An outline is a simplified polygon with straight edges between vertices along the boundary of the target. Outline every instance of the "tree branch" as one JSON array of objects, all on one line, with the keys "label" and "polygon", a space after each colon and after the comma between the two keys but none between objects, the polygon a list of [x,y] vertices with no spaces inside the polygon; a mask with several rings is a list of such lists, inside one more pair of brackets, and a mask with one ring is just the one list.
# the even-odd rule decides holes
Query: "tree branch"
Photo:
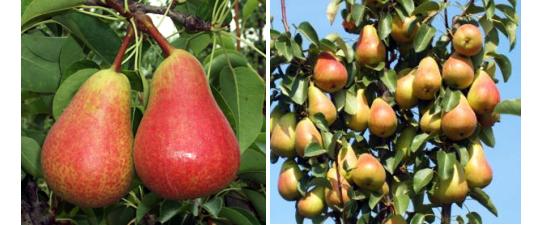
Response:
[{"label": "tree branch", "polygon": [[112,65],[115,72],[120,72],[121,68],[121,64],[128,46],[131,42],[134,36],[134,31],[132,25],[129,25],[127,31],[127,32],[123,40]]},{"label": "tree branch", "polygon": [[450,224],[451,220],[451,204],[446,204],[442,206],[441,219],[441,223],[444,224]]},{"label": "tree branch", "polygon": [[285,0],[281,0],[281,6],[282,22],[284,26],[285,30],[285,32],[289,33],[287,32],[289,32],[289,28],[286,15],[286,11]]}]

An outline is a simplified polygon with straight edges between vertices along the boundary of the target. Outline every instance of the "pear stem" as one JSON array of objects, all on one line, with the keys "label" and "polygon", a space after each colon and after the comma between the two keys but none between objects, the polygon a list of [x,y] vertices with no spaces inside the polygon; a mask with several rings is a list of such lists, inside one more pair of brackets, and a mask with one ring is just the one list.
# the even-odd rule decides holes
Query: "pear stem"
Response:
[{"label": "pear stem", "polygon": [[166,57],[170,55],[174,49],[174,47],[170,45],[170,44],[162,35],[154,25],[151,20],[149,16],[142,12],[137,12],[133,15],[139,25],[139,29],[148,32],[149,36],[153,38],[157,43],[163,51],[163,52],[165,56]]},{"label": "pear stem", "polygon": [[120,47],[114,60],[113,63],[112,67],[114,71],[119,73],[121,70],[121,65],[126,51],[129,45],[132,41],[135,33],[134,32],[132,25],[129,25],[125,37],[124,37]]},{"label": "pear stem", "polygon": [[442,206],[441,219],[441,223],[444,224],[450,224],[451,214],[451,204],[446,204]]}]

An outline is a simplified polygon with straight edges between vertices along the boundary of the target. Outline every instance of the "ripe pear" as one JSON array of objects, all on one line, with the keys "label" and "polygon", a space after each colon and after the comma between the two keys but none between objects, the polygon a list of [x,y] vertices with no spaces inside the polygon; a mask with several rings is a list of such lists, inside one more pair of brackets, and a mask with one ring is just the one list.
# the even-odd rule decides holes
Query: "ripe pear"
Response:
[{"label": "ripe pear", "polygon": [[295,146],[297,154],[301,157],[304,157],[304,152],[307,146],[311,143],[317,143],[322,146],[323,143],[321,135],[309,117],[305,117],[297,124],[296,129],[295,136],[296,142]]},{"label": "ripe pear", "polygon": [[477,119],[481,126],[486,127],[492,127],[496,122],[500,121],[500,114],[498,113],[492,112],[494,113],[482,114],[477,114]]},{"label": "ripe pear", "polygon": [[395,95],[395,99],[398,105],[403,109],[409,109],[416,105],[418,101],[417,97],[414,95],[413,88],[413,83],[415,78],[415,74],[416,70],[405,69],[401,71],[398,75],[398,77]]},{"label": "ripe pear", "polygon": [[425,100],[429,100],[433,99],[439,90],[441,86],[442,79],[438,64],[433,57],[428,56],[422,59],[416,71],[415,76],[413,83],[413,91],[415,96],[420,99]]},{"label": "ripe pear", "polygon": [[355,114],[353,115],[348,115],[346,116],[346,120],[347,126],[351,129],[355,131],[363,131],[367,128],[370,115],[370,109],[368,105],[368,101],[365,94],[365,89],[359,89],[356,94],[356,98],[357,110]]},{"label": "ripe pear", "polygon": [[345,67],[332,53],[328,52],[321,52],[318,57],[318,58],[314,67],[313,78],[314,84],[322,90],[326,92],[332,93],[342,89],[346,85],[348,77],[347,69]]},{"label": "ripe pear", "polygon": [[360,155],[357,161],[356,166],[351,172],[351,176],[354,183],[360,187],[360,188],[372,191],[376,191],[383,186],[386,178],[385,170],[381,163],[375,157],[368,153],[365,153]]},{"label": "ripe pear", "polygon": [[483,148],[478,139],[469,147],[468,151],[470,157],[464,169],[465,171],[465,176],[469,187],[474,188],[474,187],[483,188],[490,184],[492,180],[493,175],[491,167],[485,156]]},{"label": "ripe pear", "polygon": [[416,34],[417,30],[418,32],[419,25],[417,21],[415,16],[407,17],[406,17],[402,20],[398,15],[394,15],[392,19],[391,33],[390,34],[391,36],[397,43],[402,44],[406,44],[411,43]]},{"label": "ripe pear", "polygon": [[278,121],[275,125],[271,134],[270,142],[271,150],[276,154],[280,156],[287,157],[294,157],[296,154],[295,148],[296,142],[296,118],[294,112],[290,112],[283,115]]},{"label": "ripe pear", "polygon": [[456,141],[462,140],[471,136],[474,132],[477,126],[477,121],[476,116],[465,97],[461,94],[460,102],[457,106],[450,111],[443,114],[441,122],[441,128],[444,134],[450,139]]},{"label": "ripe pear", "polygon": [[337,115],[336,108],[329,97],[314,85],[310,84],[308,91],[308,109],[309,117],[313,119],[314,115],[318,113],[322,113],[327,121],[328,125],[331,125],[336,119]]},{"label": "ripe pear", "polygon": [[293,200],[297,200],[300,196],[300,192],[298,191],[298,187],[300,180],[303,176],[303,174],[299,167],[295,161],[291,159],[287,159],[283,164],[281,168],[278,180],[278,189],[279,193],[284,199],[289,201]]},{"label": "ripe pear", "polygon": [[279,119],[283,114],[283,113],[279,107],[276,107],[270,114],[270,133],[274,132],[273,131],[274,126],[276,125]]},{"label": "ripe pear", "polygon": [[422,115],[420,122],[420,127],[422,131],[428,134],[437,134],[440,132],[441,128],[441,115],[440,113],[436,113],[432,114],[428,108]]},{"label": "ripe pear", "polygon": [[395,112],[390,105],[380,98],[376,98],[373,103],[371,107],[371,112],[369,122],[369,129],[371,133],[379,137],[385,138],[393,135],[397,127],[397,118]]},{"label": "ripe pear", "polygon": [[359,63],[363,65],[376,66],[381,62],[385,61],[386,55],[386,48],[383,43],[378,36],[376,28],[372,25],[365,25],[360,34],[359,39],[356,46],[356,59]]},{"label": "ripe pear", "polygon": [[298,212],[301,216],[311,218],[320,215],[323,211],[325,207],[324,198],[324,189],[326,188],[318,186],[320,187],[316,187],[311,191],[306,193],[306,195],[299,200],[297,205],[298,211]]},{"label": "ripe pear", "polygon": [[347,180],[340,174],[340,179],[338,179],[336,166],[334,166],[328,170],[327,174],[327,178],[330,184],[331,184],[331,188],[325,188],[325,199],[328,206],[332,208],[341,207],[348,202],[349,202],[350,198],[347,191],[351,188]]},{"label": "ripe pear", "polygon": [[[351,176],[351,170],[356,167],[357,159],[356,153],[355,152],[351,145],[347,144],[342,147],[338,153],[337,158],[339,167],[339,171],[340,175],[344,177],[347,181],[351,182],[352,181]],[[347,166],[348,171],[345,170],[344,164],[347,164],[348,168]]]},{"label": "ripe pear", "polygon": [[173,49],[166,58],[158,67],[153,76],[148,104],[137,132],[134,145],[134,159],[137,173],[144,185],[149,189],[164,198],[174,200],[191,199],[210,195],[217,192],[227,186],[236,176],[240,162],[240,153],[238,141],[228,121],[214,99],[203,69],[199,61],[189,52],[179,49]]},{"label": "ripe pear", "polygon": [[80,207],[104,207],[117,201],[127,193],[133,176],[132,145],[133,140],[131,127],[130,96],[130,84],[126,76],[111,69],[103,69],[92,75],[80,88],[62,114],[49,131],[42,148],[41,157],[41,164],[44,177],[49,188],[58,196]]},{"label": "ripe pear", "polygon": [[453,174],[449,179],[445,180],[440,180],[436,178],[436,180],[429,192],[429,198],[433,203],[440,204],[447,204],[463,202],[469,190],[467,181],[465,177],[464,170],[456,161],[453,167]]},{"label": "ripe pear", "polygon": [[442,73],[442,77],[446,84],[451,87],[457,89],[462,89],[466,88],[472,84],[474,77],[474,70],[472,62],[470,58],[462,56],[455,52],[447,59],[443,66]]},{"label": "ripe pear", "polygon": [[407,224],[407,221],[400,215],[395,215],[395,214],[393,215],[388,219],[383,223],[385,224]]},{"label": "ripe pear", "polygon": [[500,102],[500,96],[499,91],[496,85],[490,76],[484,71],[480,70],[471,87],[468,93],[467,99],[470,105],[475,112],[479,114],[488,114],[492,113],[497,104]]},{"label": "ripe pear", "polygon": [[396,151],[401,152],[403,153],[403,157],[406,158],[409,156],[410,152],[410,146],[416,135],[417,130],[418,129],[412,126],[406,126],[401,132],[399,136],[396,141],[395,147]]},{"label": "ripe pear", "polygon": [[457,29],[453,35],[453,39],[452,41],[454,50],[462,55],[469,56],[474,56],[480,52],[483,44],[483,39],[480,31],[478,27],[474,25],[470,24],[464,24]]}]

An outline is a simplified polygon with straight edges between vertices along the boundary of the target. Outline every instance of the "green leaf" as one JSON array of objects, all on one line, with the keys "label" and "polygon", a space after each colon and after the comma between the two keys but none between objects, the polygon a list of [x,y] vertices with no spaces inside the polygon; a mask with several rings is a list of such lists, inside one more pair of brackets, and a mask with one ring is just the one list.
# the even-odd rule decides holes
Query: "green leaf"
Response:
[{"label": "green leaf", "polygon": [[159,203],[161,199],[155,193],[151,192],[147,194],[146,194],[138,205],[136,212],[136,224],[140,224],[139,223],[147,213]]},{"label": "green leaf", "polygon": [[481,141],[487,145],[487,146],[494,147],[495,145],[495,138],[494,136],[492,127],[482,127],[481,130],[479,137],[480,137]]},{"label": "green leaf", "polygon": [[251,190],[247,189],[243,189],[242,191],[247,197],[250,201],[254,207],[259,216],[259,219],[263,222],[265,222],[266,214],[266,196],[256,191]]},{"label": "green leaf", "polygon": [[395,91],[397,83],[397,76],[395,71],[393,70],[385,70],[383,75],[380,79],[382,82],[388,89],[391,93],[395,93]]},{"label": "green leaf", "polygon": [[455,108],[459,103],[460,102],[461,94],[460,90],[452,90],[448,89],[445,93],[443,100],[441,101],[441,105],[443,112],[448,112]]},{"label": "green leaf", "polygon": [[418,170],[414,175],[413,182],[413,189],[415,193],[419,193],[419,191],[427,185],[432,180],[433,176],[433,170],[429,168],[425,168],[425,169]]},{"label": "green leaf", "polygon": [[[351,115],[355,115],[357,111],[358,106],[356,94],[350,89],[346,89],[348,90],[343,89],[342,92],[345,92],[345,101],[344,108],[345,112]],[[340,109],[339,107],[338,111]]]},{"label": "green leaf", "polygon": [[253,213],[249,210],[242,208],[237,207],[233,207],[233,209],[237,211],[246,217],[252,224],[256,225],[260,225],[260,223],[259,221]]},{"label": "green leaf", "polygon": [[431,25],[427,24],[422,24],[418,31],[413,43],[415,52],[420,52],[426,49],[431,43],[433,37],[434,37],[436,30]]},{"label": "green leaf", "polygon": [[339,48],[344,54],[344,56],[346,60],[346,62],[351,63],[353,60],[353,56],[354,52],[352,48],[346,44],[346,43],[338,33],[329,33],[324,40],[328,40],[334,42],[335,42],[336,46],[335,47]]},{"label": "green leaf", "polygon": [[430,135],[425,133],[421,133],[423,134],[416,135],[412,142],[410,146],[411,152],[416,152],[430,137]]},{"label": "green leaf", "polygon": [[365,11],[365,7],[361,4],[353,4],[351,7],[351,17],[354,22],[355,22],[355,26],[359,26],[361,23],[362,22]]},{"label": "green leaf", "polygon": [[415,8],[414,1],[412,0],[397,0],[398,3],[404,8],[408,15],[412,15],[412,11],[413,12]]},{"label": "green leaf", "polygon": [[306,146],[306,147],[304,151],[304,157],[308,158],[318,156],[327,153],[327,150],[323,149],[318,143],[313,142]]},{"label": "green leaf", "polygon": [[29,91],[43,93],[54,93],[57,88],[60,77],[59,64],[55,62],[48,61],[34,54],[31,50],[26,47],[22,45],[21,48],[21,87],[23,91]]},{"label": "green leaf", "polygon": [[468,219],[468,224],[482,224],[482,220],[480,215],[476,212],[469,212],[466,216]]},{"label": "green leaf", "polygon": [[68,38],[66,37],[50,37],[41,35],[31,34],[23,34],[21,38],[21,43],[37,56],[45,60],[52,62],[58,62],[59,60],[61,50],[64,44],[67,42]]},{"label": "green leaf", "polygon": [[244,215],[240,212],[238,211],[234,208],[229,207],[226,207],[222,208],[219,214],[219,217],[228,219],[230,221],[234,224],[245,225],[254,225],[248,218],[248,217]]},{"label": "green leaf", "polygon": [[432,1],[425,1],[417,7],[416,7],[412,13],[412,15],[416,15],[420,14],[422,15],[426,15],[433,11],[437,11],[441,8],[440,7],[439,3]]},{"label": "green leaf", "polygon": [[239,143],[241,153],[249,147],[255,140],[261,128],[264,115],[263,114],[264,91],[265,89],[264,82],[255,71],[247,67],[238,67],[234,69],[229,68],[222,71],[220,75],[220,92],[225,98],[232,112],[234,112],[237,126],[236,133]]},{"label": "green leaf", "polygon": [[316,46],[319,46],[319,39],[317,34],[315,30],[311,25],[309,22],[302,22],[298,27],[297,31],[306,37],[310,42]]},{"label": "green leaf", "polygon": [[206,202],[208,203],[203,204],[204,209],[211,215],[214,217],[217,217],[222,209],[223,205],[223,199],[220,197],[216,197]]},{"label": "green leaf", "polygon": [[481,204],[486,208],[492,213],[496,216],[498,216],[498,212],[496,207],[495,206],[492,202],[490,198],[482,189],[478,188],[474,188],[470,190],[470,196]]},{"label": "green leaf", "polygon": [[503,77],[505,83],[506,82],[507,82],[511,74],[512,66],[510,61],[506,55],[502,54],[493,53],[489,53],[490,56],[494,57],[495,61],[499,67]]},{"label": "green leaf", "polygon": [[309,85],[309,80],[307,77],[303,76],[298,76],[294,77],[288,76],[284,76],[283,81],[282,90],[283,94],[289,96],[295,103],[300,105],[304,104],[307,98],[307,92]]},{"label": "green leaf", "polygon": [[63,74],[65,70],[66,70],[74,63],[80,60],[84,59],[85,56],[83,51],[81,47],[78,43],[73,37],[69,37],[64,43],[62,47],[61,48],[59,56],[59,64],[61,73]]},{"label": "green leaf", "polygon": [[426,215],[422,213],[415,213],[413,217],[412,218],[410,223],[413,224],[423,224],[425,220]]},{"label": "green leaf", "polygon": [[31,25],[30,21],[39,17],[61,11],[66,10],[78,5],[83,4],[86,0],[58,0],[54,1],[48,0],[34,0],[29,3],[25,9],[21,18],[21,23],[23,28],[27,27]]},{"label": "green leaf", "polygon": [[41,175],[40,156],[41,149],[39,144],[33,139],[22,135],[21,140],[21,164],[25,172],[26,172],[34,177],[37,177]]},{"label": "green leaf", "polygon": [[204,63],[205,72],[208,72],[207,76],[210,83],[217,83],[220,75],[221,71],[231,68],[235,68],[243,66],[247,66],[247,59],[238,52],[234,50],[221,50],[219,49],[214,52],[212,61],[210,61],[212,54],[208,55]]},{"label": "green leaf", "polygon": [[251,180],[257,183],[264,184],[266,183],[266,176],[265,168],[266,158],[265,153],[259,150],[253,148],[249,148],[241,155],[240,166],[239,170],[238,175],[241,179]]},{"label": "green leaf", "polygon": [[483,0],[486,12],[486,14],[487,18],[492,19],[494,15],[495,7],[494,1],[492,0]]},{"label": "green leaf", "polygon": [[521,99],[517,98],[519,99],[515,99],[505,100],[501,102],[495,107],[494,112],[504,114],[509,114],[514,115],[521,116]]},{"label": "green leaf", "polygon": [[54,118],[57,120],[61,115],[63,111],[69,104],[71,102],[72,98],[77,92],[83,83],[92,75],[98,71],[97,69],[82,69],[69,77],[61,84],[54,97],[53,102],[52,109]]},{"label": "green leaf", "polygon": [[242,16],[243,24],[247,19],[255,10],[259,9],[259,7],[258,0],[247,0],[244,4],[242,11]]},{"label": "green leaf", "polygon": [[405,194],[401,194],[403,195],[397,195],[393,197],[395,209],[396,213],[401,215],[404,214],[407,210],[409,203],[410,203],[410,199],[409,195]]},{"label": "green leaf", "polygon": [[374,209],[374,208],[378,202],[382,199],[384,195],[375,193],[376,192],[372,192],[369,196],[368,204],[370,208],[370,209]]},{"label": "green leaf", "polygon": [[320,113],[316,113],[313,117],[310,117],[317,128],[318,128],[322,131],[328,132],[329,130],[328,122],[326,120],[323,113],[318,112]]},{"label": "green leaf", "polygon": [[437,158],[437,168],[438,176],[441,180],[445,180],[449,179],[452,175],[453,173],[453,169],[456,159],[455,155],[452,153],[447,153],[441,150],[439,151],[438,151],[436,156]]},{"label": "green leaf", "polygon": [[380,20],[378,24],[378,31],[379,37],[382,41],[383,40],[387,37],[388,37],[391,32],[392,24],[392,17],[390,13],[382,13],[380,17]]},{"label": "green leaf", "polygon": [[168,221],[180,212],[182,207],[180,203],[176,201],[168,200],[167,200],[162,203],[160,207],[159,218],[158,217],[159,222],[164,223]]}]

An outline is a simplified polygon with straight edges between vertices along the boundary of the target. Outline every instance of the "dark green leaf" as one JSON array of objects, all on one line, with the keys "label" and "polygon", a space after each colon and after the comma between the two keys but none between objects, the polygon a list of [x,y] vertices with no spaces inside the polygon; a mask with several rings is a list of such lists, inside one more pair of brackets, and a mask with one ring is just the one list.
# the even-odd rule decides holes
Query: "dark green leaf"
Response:
[{"label": "dark green leaf", "polygon": [[398,3],[404,8],[408,15],[412,15],[412,11],[413,12],[415,8],[414,1],[412,0],[397,0]]},{"label": "dark green leaf", "polygon": [[422,213],[415,213],[413,217],[412,218],[410,223],[413,224],[423,224],[425,220],[426,215]]},{"label": "dark green leaf", "polygon": [[385,70],[383,75],[380,79],[382,82],[388,89],[391,93],[395,93],[395,89],[397,84],[397,76],[395,71],[393,70]]},{"label": "dark green leaf", "polygon": [[228,207],[223,207],[219,213],[219,217],[228,219],[230,221],[234,224],[245,225],[254,225],[248,218],[248,217],[244,215],[239,211],[234,208]]},{"label": "dark green leaf", "polygon": [[362,22],[365,11],[365,7],[361,4],[353,4],[351,8],[351,17],[354,22],[355,22],[355,26],[359,26],[361,23]]},{"label": "dark green leaf", "polygon": [[394,202],[395,210],[397,214],[404,214],[407,210],[408,206],[410,202],[410,198],[409,195],[405,194],[401,194],[403,195],[397,195],[393,197]]},{"label": "dark green leaf", "polygon": [[492,127],[482,127],[481,130],[479,137],[480,137],[481,141],[487,145],[487,146],[494,147],[495,143],[495,138],[494,136]]},{"label": "dark green leaf", "polygon": [[157,195],[152,192],[147,194],[146,194],[138,205],[138,207],[136,211],[136,224],[140,224],[139,223],[148,212],[159,203],[161,199]]},{"label": "dark green leaf", "polygon": [[31,34],[32,35],[26,34],[21,35],[21,43],[26,47],[34,54],[39,57],[45,60],[52,62],[58,62],[60,58],[60,53],[63,46],[67,41],[69,39],[66,37],[50,37],[41,35]]},{"label": "dark green leaf", "polygon": [[318,156],[327,153],[327,150],[323,149],[318,143],[313,142],[306,146],[306,147],[304,151],[304,157],[308,158]]},{"label": "dark green leaf", "polygon": [[413,43],[414,45],[415,52],[420,52],[426,49],[431,43],[433,37],[434,37],[436,30],[431,25],[427,24],[422,24],[418,31]]},{"label": "dark green leaf", "polygon": [[433,177],[433,170],[429,168],[424,168],[426,169],[422,169],[416,172],[414,175],[413,181],[414,181],[413,185],[413,189],[415,193],[417,193],[431,181]]},{"label": "dark green leaf", "polygon": [[61,49],[59,56],[59,62],[60,70],[62,74],[74,63],[78,61],[83,59],[85,56],[81,47],[78,43],[73,37],[69,37],[65,42],[61,48]]},{"label": "dark green leaf", "polygon": [[59,66],[58,62],[51,62],[44,59],[36,55],[25,46],[21,46],[21,86],[22,90],[43,93],[54,93],[57,88],[60,77]]},{"label": "dark green leaf", "polygon": [[247,18],[256,10],[256,11],[261,8],[259,8],[258,0],[247,0],[244,4],[242,11],[242,17],[243,23],[246,22]]},{"label": "dark green leaf", "polygon": [[517,99],[505,100],[501,102],[495,107],[494,112],[504,114],[509,114],[514,115],[521,116],[521,99]]},{"label": "dark green leaf", "polygon": [[213,198],[203,205],[204,209],[212,216],[216,218],[222,209],[223,205],[223,199],[220,197],[217,197]]},{"label": "dark green leaf", "polygon": [[430,135],[425,133],[421,133],[423,134],[416,135],[412,142],[410,146],[411,152],[415,152],[429,139]]},{"label": "dark green leaf", "polygon": [[298,27],[297,31],[303,35],[313,44],[317,46],[319,45],[319,39],[317,34],[315,30],[311,25],[309,22],[302,22]]},{"label": "dark green leaf", "polygon": [[478,188],[472,188],[470,192],[470,196],[480,203],[492,213],[496,216],[498,216],[498,212],[497,209],[493,203],[490,198],[482,189]]},{"label": "dark green leaf", "polygon": [[468,224],[482,224],[482,220],[480,215],[476,212],[469,212],[466,216],[468,219]]},{"label": "dark green leaf", "polygon": [[462,93],[458,90],[452,90],[448,89],[445,93],[443,100],[441,101],[441,105],[443,112],[448,112],[455,108],[458,104],[459,104]]},{"label": "dark green leaf", "polygon": [[266,196],[256,191],[251,190],[247,189],[243,189],[242,191],[247,197],[250,201],[254,207],[259,216],[259,219],[263,222],[265,222],[266,214]]},{"label": "dark green leaf", "polygon": [[86,1],[84,0],[58,0],[54,1],[48,0],[34,0],[28,4],[23,13],[21,17],[21,23],[23,28],[27,27],[31,25],[31,20],[49,14],[69,9],[72,7],[82,4]]},{"label": "dark green leaf", "polygon": [[61,84],[54,97],[53,102],[52,109],[54,118],[58,119],[61,115],[64,109],[68,106],[72,99],[72,98],[77,92],[82,84],[92,75],[98,71],[97,69],[84,69],[75,73],[69,77]]},{"label": "dark green leaf", "polygon": [[445,180],[449,179],[452,175],[453,173],[453,169],[456,159],[455,155],[452,153],[447,153],[441,150],[439,151],[438,151],[436,156],[437,158],[437,168],[438,176],[441,180]]},{"label": "dark green leaf", "polygon": [[491,53],[488,55],[493,56],[502,73],[503,78],[505,82],[507,82],[511,74],[512,66],[510,61],[506,55],[494,53]]},{"label": "dark green leaf", "polygon": [[434,1],[425,1],[417,7],[416,7],[412,13],[412,15],[418,15],[416,14],[426,15],[433,11],[438,11],[440,8],[440,4]]},{"label": "dark green leaf", "polygon": [[26,172],[34,177],[37,177],[41,175],[40,153],[41,149],[39,144],[33,139],[22,135],[21,140],[21,164],[23,168]]},{"label": "dark green leaf", "polygon": [[381,18],[378,24],[378,31],[379,37],[382,41],[383,40],[391,33],[392,23],[392,17],[390,13],[382,13],[380,17]]},{"label": "dark green leaf", "polygon": [[168,221],[176,215],[181,211],[181,205],[179,202],[170,200],[166,200],[161,204],[160,208],[159,219],[158,217],[159,222],[164,223]]}]

